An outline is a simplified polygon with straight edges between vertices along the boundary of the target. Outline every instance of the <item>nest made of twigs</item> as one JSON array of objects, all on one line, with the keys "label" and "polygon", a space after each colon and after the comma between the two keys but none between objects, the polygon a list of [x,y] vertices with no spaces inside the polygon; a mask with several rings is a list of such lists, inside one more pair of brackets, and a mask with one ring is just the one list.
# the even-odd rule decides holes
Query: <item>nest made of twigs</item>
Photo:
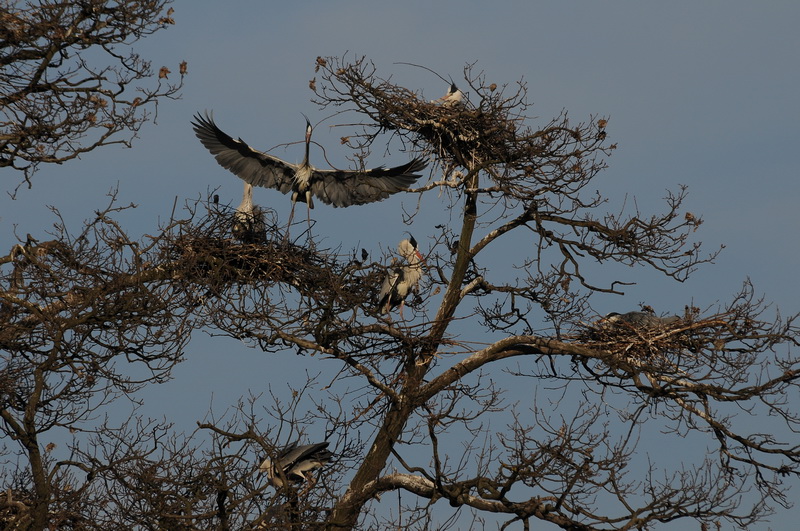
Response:
[{"label": "nest made of twigs", "polygon": [[326,266],[326,259],[309,249],[286,242],[265,241],[264,243],[244,243],[232,238],[224,238],[209,236],[188,235],[176,239],[171,249],[172,256],[175,260],[174,268],[186,275],[205,280],[226,283],[245,283],[257,280],[263,282],[286,283],[296,286],[310,284]]},{"label": "nest made of twigs", "polygon": [[369,305],[376,299],[378,290],[385,274],[385,269],[357,261],[350,256],[343,257],[327,249],[319,249],[311,239],[302,246],[287,239],[282,231],[270,227],[258,241],[245,241],[233,236],[230,213],[211,212],[209,216],[196,225],[184,226],[181,233],[172,238],[162,251],[167,257],[172,278],[178,281],[198,284],[211,292],[222,293],[226,288],[236,285],[247,285],[259,289],[273,285],[292,286],[302,295],[318,301],[338,311],[365,304]]},{"label": "nest made of twigs", "polygon": [[601,320],[586,327],[579,337],[583,345],[599,351],[609,352],[613,355],[610,361],[615,360],[657,372],[674,373],[703,365],[705,356],[701,353],[703,349],[714,346],[714,340],[723,324],[718,315],[704,320],[695,320],[683,319],[667,325],[650,327],[639,327],[624,323],[611,323]]},{"label": "nest made of twigs", "polygon": [[438,156],[452,160],[459,164],[470,166],[476,162],[502,163],[513,161],[517,156],[517,137],[516,122],[508,119],[507,113],[499,109],[487,111],[462,102],[449,104],[421,99],[415,94],[411,93],[400,97],[389,98],[381,97],[376,98],[374,104],[380,118],[380,125],[389,130],[406,130],[419,136],[421,140],[427,143]]}]

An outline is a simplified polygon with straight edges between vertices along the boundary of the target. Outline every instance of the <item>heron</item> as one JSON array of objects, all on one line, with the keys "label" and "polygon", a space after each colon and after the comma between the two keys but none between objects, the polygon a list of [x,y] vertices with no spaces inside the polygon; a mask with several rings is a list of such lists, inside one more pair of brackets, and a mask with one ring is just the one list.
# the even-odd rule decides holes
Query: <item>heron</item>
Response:
[{"label": "heron", "polygon": [[623,314],[612,312],[606,315],[604,319],[606,322],[615,325],[622,325],[635,328],[649,329],[662,328],[672,325],[681,320],[677,315],[665,317],[660,317],[650,312],[632,311]]},{"label": "heron", "polygon": [[390,313],[392,309],[398,306],[401,319],[403,318],[403,309],[406,298],[412,291],[416,291],[423,273],[422,266],[425,261],[417,247],[417,243],[413,236],[409,235],[409,238],[401,241],[398,246],[398,252],[409,263],[403,266],[395,267],[389,271],[383,283],[379,296],[379,308],[382,313]]},{"label": "heron", "polygon": [[444,106],[449,106],[461,103],[463,99],[464,95],[457,87],[452,81],[446,94],[441,98],[432,101],[431,103],[440,103]]},{"label": "heron", "polygon": [[299,446],[296,442],[282,449],[278,454],[274,464],[270,458],[266,458],[259,466],[259,470],[267,475],[268,483],[279,489],[285,485],[284,478],[291,482],[299,483],[314,480],[310,474],[314,470],[320,468],[327,464],[335,455],[327,449],[329,441]]},{"label": "heron", "polygon": [[233,236],[244,243],[265,243],[266,239],[266,227],[263,213],[260,208],[254,206],[252,199],[252,184],[245,182],[244,187],[243,198],[236,210],[234,214],[234,219],[232,229]]},{"label": "heron", "polygon": [[291,225],[297,200],[306,203],[310,222],[310,209],[314,208],[313,197],[335,207],[344,207],[381,201],[393,194],[407,189],[421,176],[418,172],[423,171],[428,164],[418,157],[403,165],[390,168],[383,166],[362,170],[322,170],[314,167],[308,162],[312,130],[311,124],[306,116],[305,154],[301,164],[293,164],[271,155],[254,149],[241,139],[234,139],[219,128],[208,113],[203,116],[197,113],[192,124],[195,133],[205,148],[214,155],[218,163],[251,185],[275,189],[284,194],[291,192],[292,207],[288,225]]}]

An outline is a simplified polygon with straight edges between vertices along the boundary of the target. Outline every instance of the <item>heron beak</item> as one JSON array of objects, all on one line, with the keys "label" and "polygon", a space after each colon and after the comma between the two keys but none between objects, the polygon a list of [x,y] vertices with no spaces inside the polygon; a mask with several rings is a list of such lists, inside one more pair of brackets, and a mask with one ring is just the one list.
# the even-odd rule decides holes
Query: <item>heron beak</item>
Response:
[{"label": "heron beak", "polygon": [[312,127],[309,119],[304,113],[300,113],[304,118],[306,122],[306,131],[305,142],[307,146],[310,142],[311,137],[312,133]]}]

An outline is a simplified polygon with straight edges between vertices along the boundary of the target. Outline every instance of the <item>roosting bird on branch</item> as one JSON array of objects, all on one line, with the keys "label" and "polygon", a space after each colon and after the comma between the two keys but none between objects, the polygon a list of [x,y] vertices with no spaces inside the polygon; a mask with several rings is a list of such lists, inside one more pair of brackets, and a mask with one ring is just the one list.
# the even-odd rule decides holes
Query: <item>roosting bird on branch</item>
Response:
[{"label": "roosting bird on branch", "polygon": [[241,139],[236,140],[217,127],[212,116],[196,114],[192,123],[196,135],[204,146],[214,155],[218,163],[251,185],[276,189],[285,194],[291,191],[292,208],[289,220],[289,226],[293,218],[296,201],[307,203],[310,223],[310,209],[314,208],[312,196],[333,207],[344,207],[380,201],[397,192],[408,189],[419,177],[426,164],[422,159],[416,158],[403,165],[391,168],[381,167],[362,170],[321,170],[313,167],[309,161],[309,154],[312,126],[306,117],[305,154],[301,164],[294,164],[252,148]]},{"label": "roosting bird on branch", "polygon": [[416,290],[423,273],[424,258],[417,248],[417,243],[413,236],[409,235],[409,238],[401,241],[398,247],[399,254],[407,260],[407,265],[393,267],[386,276],[379,295],[379,306],[381,313],[388,313],[394,308],[398,306],[401,319],[403,318],[403,309],[405,300],[410,293]]}]

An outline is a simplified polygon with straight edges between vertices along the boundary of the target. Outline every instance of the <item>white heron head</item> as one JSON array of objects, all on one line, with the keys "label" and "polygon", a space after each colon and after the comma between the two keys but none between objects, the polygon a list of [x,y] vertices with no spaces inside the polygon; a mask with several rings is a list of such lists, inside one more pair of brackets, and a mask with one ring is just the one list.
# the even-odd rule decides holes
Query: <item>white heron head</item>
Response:
[{"label": "white heron head", "polygon": [[264,473],[265,473],[269,476],[273,475],[273,468],[271,459],[267,456],[262,462],[259,467],[259,470]]},{"label": "white heron head", "polygon": [[266,457],[262,462],[259,467],[259,471],[265,474],[267,477],[267,482],[277,488],[283,487],[284,483],[280,476],[277,474],[272,462],[270,458]]},{"label": "white heron head", "polygon": [[398,250],[401,255],[412,263],[415,256],[420,261],[424,263],[425,262],[424,258],[417,247],[417,242],[411,234],[409,234],[409,238],[402,240],[398,246]]},{"label": "white heron head", "polygon": [[305,118],[306,122],[306,132],[305,141],[307,145],[311,142],[310,141],[313,129],[309,119],[305,114],[301,113],[304,118]]}]

